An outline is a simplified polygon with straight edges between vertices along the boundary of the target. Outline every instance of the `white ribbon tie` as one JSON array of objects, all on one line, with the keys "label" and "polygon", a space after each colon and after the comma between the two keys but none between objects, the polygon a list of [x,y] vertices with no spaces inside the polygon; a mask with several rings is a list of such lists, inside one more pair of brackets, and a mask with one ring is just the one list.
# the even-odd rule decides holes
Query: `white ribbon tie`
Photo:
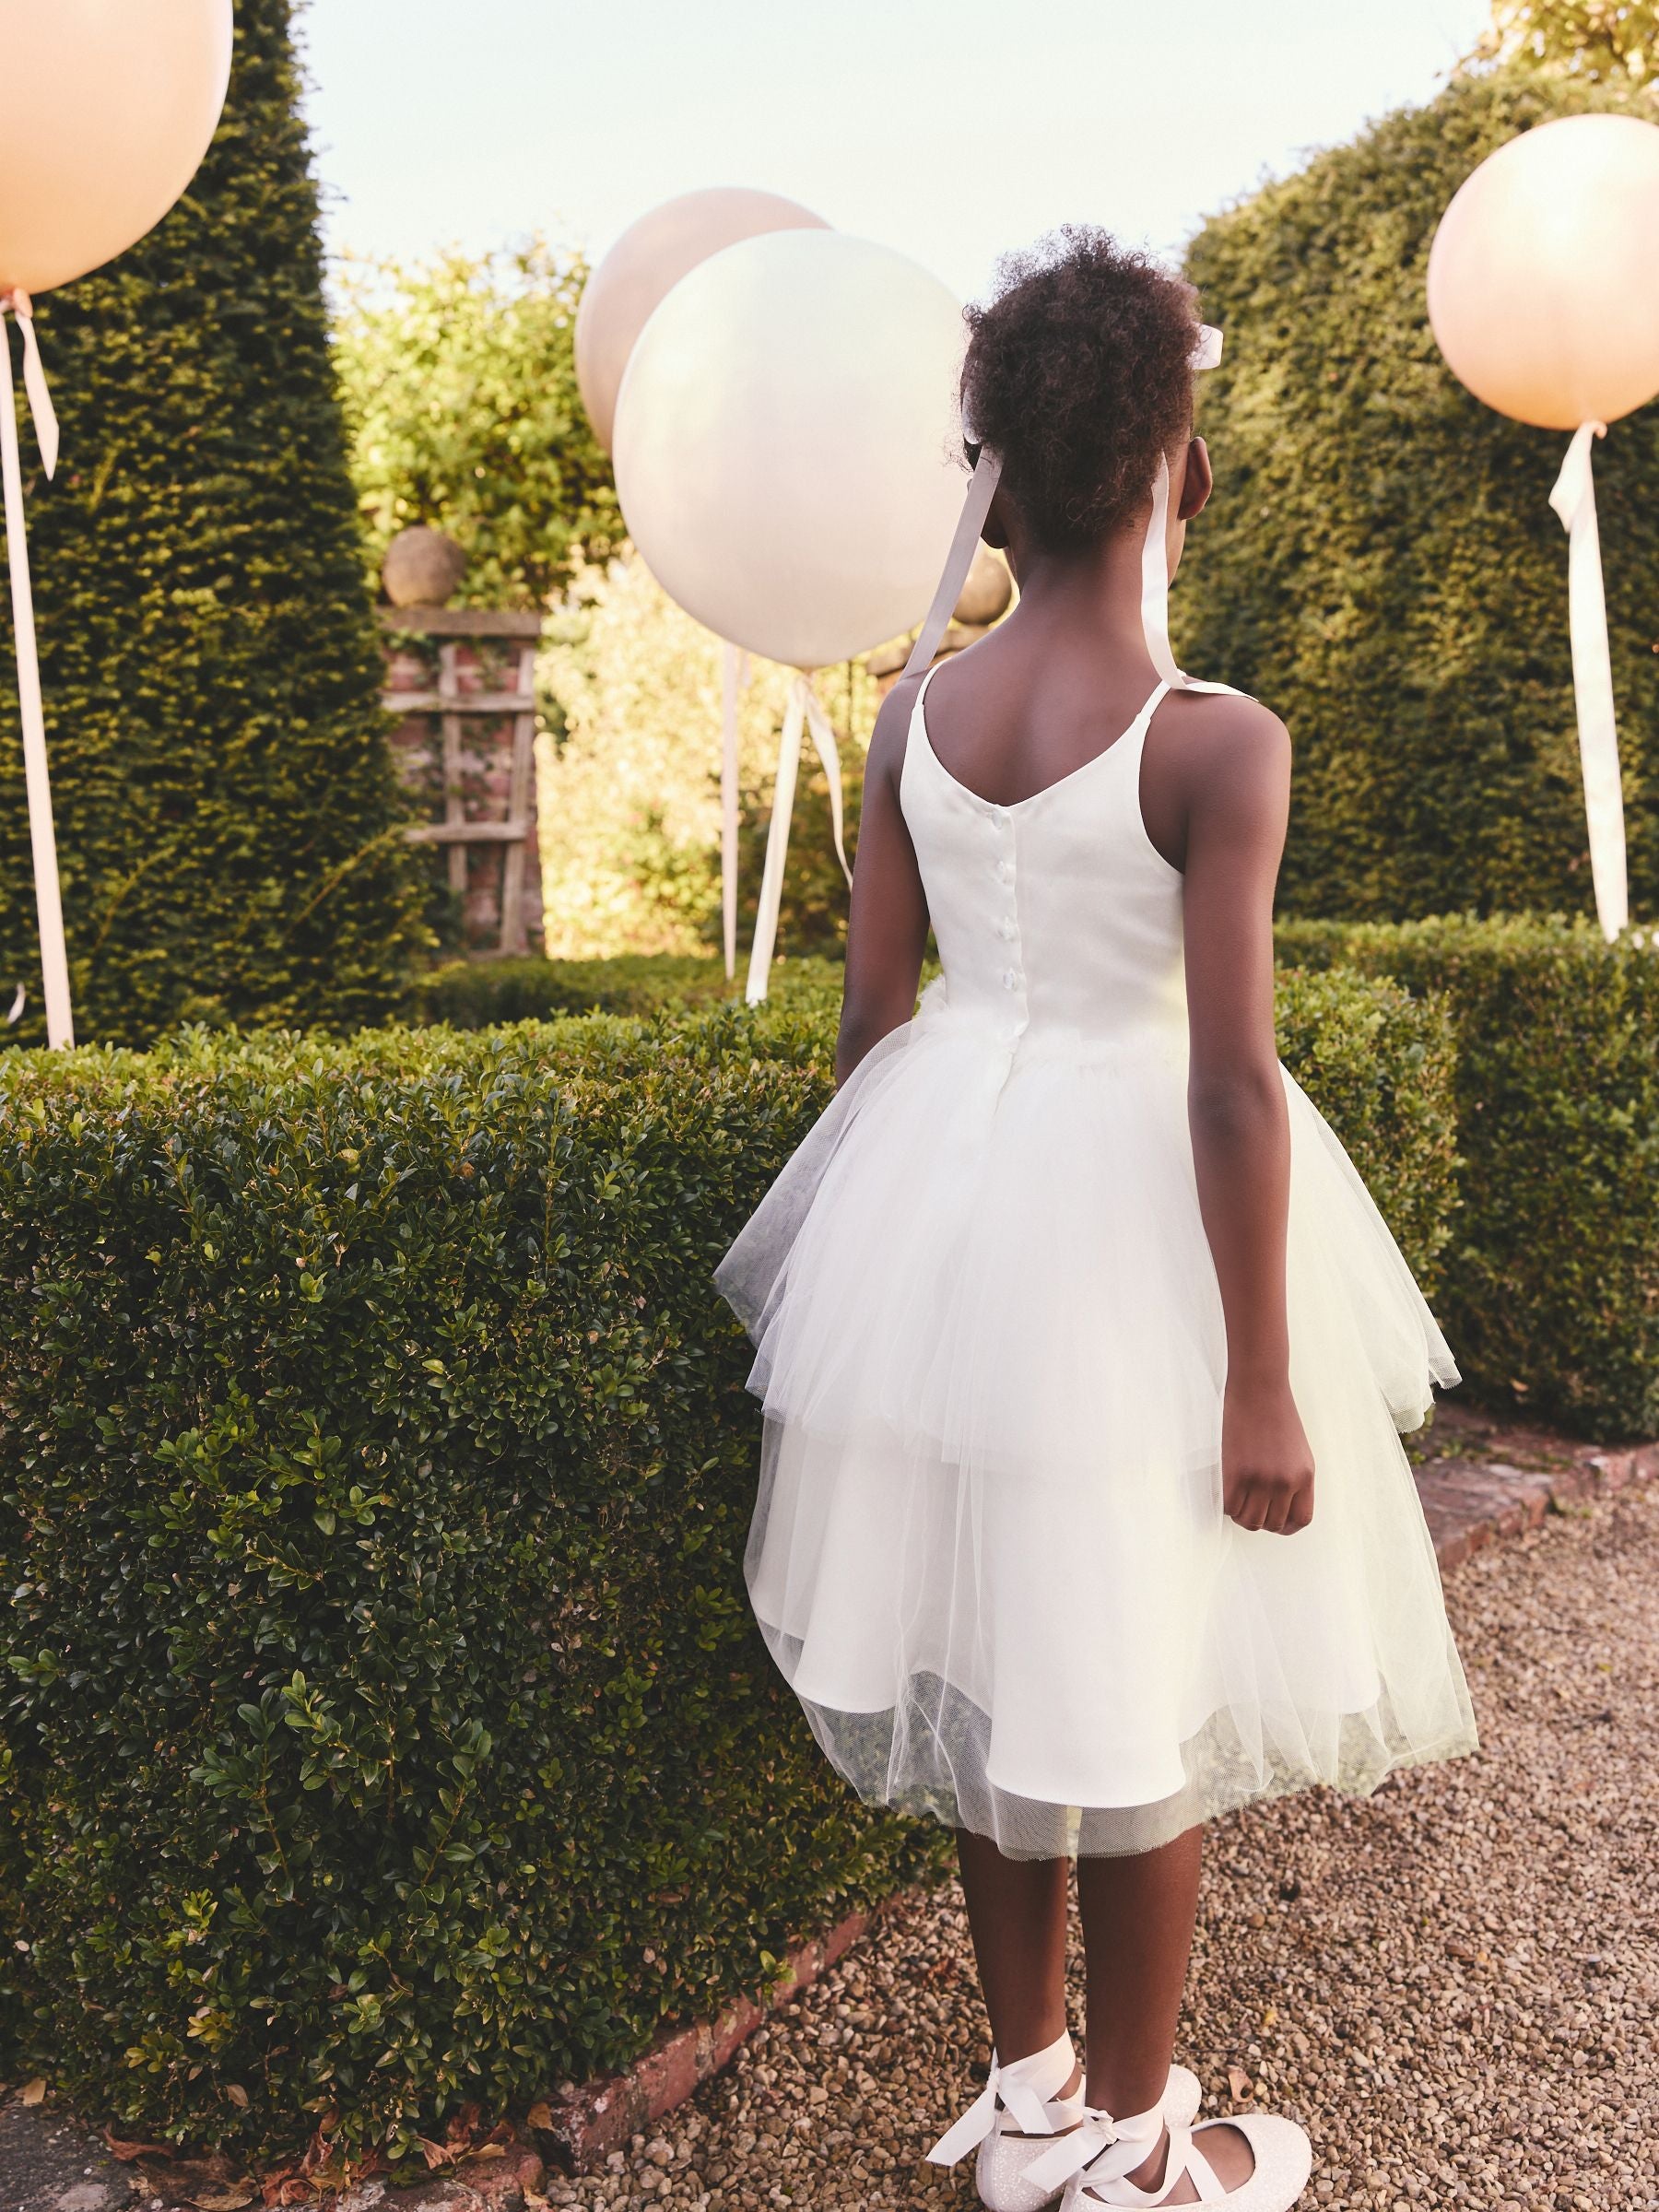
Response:
[{"label": "white ribbon tie", "polygon": [[1048,2100],[1057,2097],[1076,2068],[1069,2034],[1063,2034],[1050,2047],[1004,2066],[994,2049],[987,2081],[982,2092],[926,2155],[928,2162],[951,2166],[985,2140],[995,2128],[999,2106],[1006,2109],[1021,2134],[1048,2136],[1056,2131]]},{"label": "white ribbon tie", "polygon": [[834,847],[849,888],[853,877],[843,845],[843,802],[838,744],[834,730],[806,673],[793,679],[786,702],[756,923],[746,986],[746,1001],[752,1005],[766,999],[780,914],[784,865],[804,732],[809,730],[829,784]]},{"label": "white ribbon tie", "polygon": [[1599,924],[1609,944],[1619,936],[1629,921],[1626,843],[1616,717],[1592,462],[1594,440],[1606,434],[1606,424],[1593,420],[1582,424],[1572,438],[1548,500],[1569,535],[1569,621],[1577,723],[1594,892]]},{"label": "white ribbon tie", "polygon": [[19,446],[7,314],[17,320],[23,340],[23,383],[45,473],[52,477],[58,458],[58,426],[46,384],[28,294],[17,289],[0,295],[0,459],[28,806],[42,968],[43,1001],[49,1044],[54,1048],[73,1046],[74,1032],[49,775],[31,585],[28,559]]}]

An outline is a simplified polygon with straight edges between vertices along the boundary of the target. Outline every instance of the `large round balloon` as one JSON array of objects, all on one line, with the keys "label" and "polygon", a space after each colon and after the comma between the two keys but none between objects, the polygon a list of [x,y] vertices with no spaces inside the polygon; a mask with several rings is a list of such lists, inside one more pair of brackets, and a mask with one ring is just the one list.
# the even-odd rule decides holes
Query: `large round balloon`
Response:
[{"label": "large round balloon", "polygon": [[1434,335],[1453,372],[1479,399],[1502,413],[1535,426],[1570,430],[1586,420],[1612,421],[1659,394],[1659,127],[1630,116],[1591,114],[1557,120],[1524,133],[1500,147],[1465,180],[1448,207],[1432,243],[1428,274],[1428,309]]},{"label": "large round balloon", "polygon": [[181,196],[211,141],[225,100],[232,40],[232,0],[6,0],[0,2],[0,290],[45,291],[100,266],[147,233]]},{"label": "large round balloon", "polygon": [[610,451],[617,398],[634,343],[657,305],[681,278],[713,253],[748,238],[783,229],[826,228],[821,218],[782,195],[739,187],[715,187],[680,195],[642,216],[619,236],[591,275],[582,293],[574,336],[576,372],[582,403],[601,445]]},{"label": "large round balloon", "polygon": [[691,272],[666,297],[641,335],[625,376],[616,418],[615,471],[625,520],[642,559],[670,595],[712,631],[763,656],[807,669],[844,660],[919,623],[933,595],[962,504],[964,479],[951,459],[951,431],[964,334],[959,303],[936,277],[891,250],[830,229],[773,233],[726,249]]}]

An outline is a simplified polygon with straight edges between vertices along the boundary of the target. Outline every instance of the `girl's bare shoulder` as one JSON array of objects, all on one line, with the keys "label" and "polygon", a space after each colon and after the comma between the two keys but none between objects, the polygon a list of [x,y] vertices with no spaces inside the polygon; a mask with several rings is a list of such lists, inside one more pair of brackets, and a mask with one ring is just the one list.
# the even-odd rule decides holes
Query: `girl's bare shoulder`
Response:
[{"label": "girl's bare shoulder", "polygon": [[1258,700],[1241,692],[1172,691],[1161,703],[1148,733],[1148,751],[1156,750],[1161,765],[1195,795],[1200,790],[1229,791],[1241,794],[1253,788],[1274,794],[1288,784],[1292,745],[1285,722]]}]

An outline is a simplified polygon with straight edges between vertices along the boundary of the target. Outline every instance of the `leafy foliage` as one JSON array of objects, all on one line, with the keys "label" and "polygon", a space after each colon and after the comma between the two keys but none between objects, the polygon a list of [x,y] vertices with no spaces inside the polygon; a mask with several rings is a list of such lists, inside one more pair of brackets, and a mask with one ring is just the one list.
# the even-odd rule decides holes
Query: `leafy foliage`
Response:
[{"label": "leafy foliage", "polygon": [[[545,945],[555,957],[584,960],[629,954],[688,953],[720,943],[719,787],[723,692],[722,644],[667,598],[636,556],[580,569],[538,669],[551,735],[543,744],[539,782]],[[843,941],[848,897],[830,836],[828,784],[807,744],[794,810],[778,942],[790,955],[827,950]],[[752,660],[739,695],[740,936],[747,945],[759,887],[781,726],[792,670]],[[819,672],[816,681],[841,741],[850,853],[855,841],[860,771],[877,709],[875,684],[861,662]]]},{"label": "leafy foliage", "polygon": [[[417,996],[421,1018],[463,1029],[479,1029],[500,1023],[589,1012],[641,1017],[677,1009],[709,1008],[741,995],[743,976],[728,986],[722,963],[705,954],[683,956],[619,956],[606,959],[547,959],[533,956],[483,962],[460,960],[429,970],[419,981]],[[771,1004],[834,1019],[841,1002],[841,971],[838,963],[818,957],[773,964],[770,989]]]},{"label": "leafy foliage", "polygon": [[5,2018],[104,2110],[150,2129],[246,2139],[338,2108],[344,2142],[384,2136],[408,2152],[416,2122],[477,2096],[495,2107],[633,2055],[660,2022],[763,1981],[789,1939],[920,1868],[929,1842],[847,1800],[751,1631],[738,1575],[755,1445],[743,1344],[707,1279],[720,1252],[825,1095],[819,1030],[728,1014],[682,1031],[602,1020],[488,1033],[374,1033],[347,1047],[282,1037],[58,1064],[11,1054],[4,1121],[1,1554],[8,1581],[2,1720],[17,1805],[0,1888],[22,1893],[28,1954],[6,1951]]},{"label": "leafy foliage", "polygon": [[[228,109],[189,194],[148,238],[103,270],[38,302],[38,326],[65,437],[57,481],[31,480],[29,522],[68,944],[80,1034],[140,1041],[180,1019],[301,1018],[351,1027],[395,1006],[419,931],[378,700],[382,668],[360,565],[322,293],[314,187],[298,110],[288,0],[242,0]],[[26,983],[31,1008],[15,1037],[39,1038],[39,968],[8,604],[0,594],[0,990]]]},{"label": "leafy foliage", "polygon": [[611,470],[581,407],[574,371],[574,322],[587,267],[579,254],[559,253],[539,238],[516,250],[474,259],[453,248],[427,263],[359,260],[343,265],[335,346],[352,431],[352,465],[375,574],[392,535],[413,524],[442,528],[470,555],[458,601],[491,606],[544,605],[564,584],[582,548],[602,559],[621,532]]},{"label": "leafy foliage", "polygon": [[1280,926],[1280,953],[1309,967],[1332,959],[1442,997],[1455,1027],[1458,1147],[1464,1157],[1454,1236],[1442,1265],[1441,1317],[1464,1372],[1483,1394],[1595,1437],[1659,1434],[1659,954],[1649,938],[1609,949],[1592,927],[1556,921],[1453,918],[1387,926],[1293,922]]},{"label": "leafy foliage", "polygon": [[[332,2112],[342,2147],[383,2139],[397,2158],[470,2100],[495,2112],[637,2055],[664,2021],[704,2013],[770,1977],[789,1942],[936,1865],[936,1833],[862,1809],[834,1779],[751,1626],[740,1575],[757,1448],[746,1346],[708,1281],[717,1257],[829,1095],[835,973],[801,963],[784,1004],[629,1020],[602,1015],[480,1032],[380,1030],[344,1043],[291,1035],[184,1037],[154,1053],[8,1054],[0,1065],[0,2057],[36,2066],[129,2130],[240,2144],[288,2143]],[[1286,981],[1291,1037],[1312,1049],[1299,1069],[1378,1187],[1443,1190],[1444,1132],[1412,1099],[1443,1097],[1444,1023],[1389,982],[1324,975]],[[1442,1229],[1423,1208],[1411,1233],[1431,1251]]]},{"label": "leafy foliage", "polygon": [[1659,64],[1659,7],[1651,0],[1496,0],[1486,51],[1498,56],[1581,74],[1593,80],[1621,79],[1639,84],[1648,83]]},{"label": "leafy foliage", "polygon": [[1413,1000],[1404,989],[1382,978],[1362,981],[1342,967],[1305,973],[1293,967],[1279,970],[1275,996],[1279,1054],[1343,1139],[1427,1295],[1439,1295],[1442,1253],[1453,1235],[1458,1189],[1457,1041],[1448,1004],[1437,994]]},{"label": "leafy foliage", "polygon": [[[1622,105],[1618,89],[1514,67],[1458,76],[1430,106],[1399,112],[1206,225],[1188,255],[1206,314],[1229,333],[1222,366],[1204,379],[1201,423],[1217,460],[1216,500],[1192,533],[1177,600],[1185,665],[1253,691],[1288,720],[1299,756],[1281,903],[1291,913],[1386,919],[1469,910],[1588,912],[1592,904],[1567,632],[1565,536],[1547,500],[1566,441],[1500,418],[1459,386],[1441,359],[1426,321],[1424,269],[1438,218],[1464,178],[1504,139],[1559,114]],[[1653,606],[1659,570],[1659,408],[1618,422],[1595,455],[1635,911],[1659,912],[1659,653]]]}]

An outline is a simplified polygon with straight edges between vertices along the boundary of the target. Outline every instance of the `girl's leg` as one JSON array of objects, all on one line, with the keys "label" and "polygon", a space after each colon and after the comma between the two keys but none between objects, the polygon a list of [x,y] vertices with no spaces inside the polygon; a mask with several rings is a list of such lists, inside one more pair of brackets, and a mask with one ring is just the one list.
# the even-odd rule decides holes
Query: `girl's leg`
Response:
[{"label": "girl's leg", "polygon": [[[1202,1831],[1196,1827],[1158,1850],[1130,1856],[1078,1858],[1078,1889],[1087,1959],[1087,2070],[1088,2104],[1124,2118],[1149,2112],[1161,2100],[1168,2078],[1196,1912]],[[1224,2187],[1237,2188],[1250,2176],[1253,2162],[1248,2145],[1234,2128],[1207,2130],[1204,2149]],[[1161,2135],[1150,2158],[1128,2178],[1143,2188],[1154,2189],[1162,2180],[1167,2138]],[[1184,2176],[1171,2203],[1193,2203],[1198,2194]]]},{"label": "girl's leg", "polygon": [[1066,2028],[1065,1981],[1068,1865],[1064,1859],[1017,1861],[1005,1858],[990,1839],[959,1829],[957,1835],[959,1866],[982,1992],[998,2055],[1006,2064],[1043,2049],[1056,2041]]},{"label": "girl's leg", "polygon": [[1161,1848],[1135,1855],[1080,1857],[1077,1863],[1078,1891],[1087,1960],[1087,2065],[1089,2104],[1124,2117],[1150,2111],[1162,2098],[1171,2065],[1196,1911],[1202,1831],[1195,1827]]}]

